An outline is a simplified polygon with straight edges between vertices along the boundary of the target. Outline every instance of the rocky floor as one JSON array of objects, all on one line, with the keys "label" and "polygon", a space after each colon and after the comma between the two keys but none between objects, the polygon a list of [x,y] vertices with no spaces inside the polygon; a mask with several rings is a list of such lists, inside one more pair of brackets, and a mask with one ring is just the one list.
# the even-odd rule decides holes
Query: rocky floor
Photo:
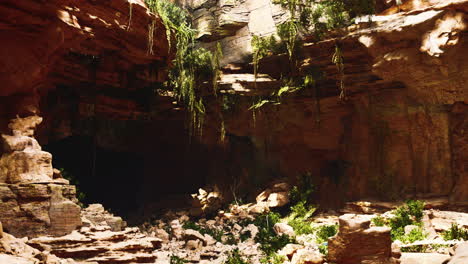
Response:
[{"label": "rocky floor", "polygon": [[[283,189],[277,186],[267,190],[258,196],[255,203],[240,205],[234,204],[223,210],[217,209],[211,218],[205,218],[201,215],[212,206],[219,205],[215,194],[203,191],[193,196],[198,202],[198,209],[183,210],[168,212],[159,219],[147,223],[139,227],[126,227],[126,223],[120,218],[108,213],[100,204],[94,204],[82,210],[83,226],[70,234],[59,237],[43,236],[35,238],[16,238],[0,231],[0,264],[65,264],[88,263],[100,264],[135,263],[175,264],[184,263],[217,264],[230,263],[242,264],[242,262],[229,262],[238,254],[247,263],[299,264],[304,263],[341,263],[345,264],[368,263],[438,264],[447,263],[468,263],[467,244],[460,240],[443,240],[441,233],[451,228],[452,224],[456,224],[462,228],[468,228],[468,213],[443,210],[433,208],[424,210],[422,221],[427,236],[423,239],[412,242],[391,241],[390,228],[377,226],[372,219],[376,217],[390,217],[396,212],[391,210],[400,204],[362,202],[350,203],[340,212],[332,212],[317,214],[309,219],[316,231],[322,226],[331,226],[339,224],[337,235],[325,242],[317,240],[317,233],[295,235],[294,229],[287,224],[281,222],[274,225],[273,229],[277,236],[286,235],[295,238],[294,242],[288,244],[276,252],[276,259],[264,260],[264,247],[256,238],[264,227],[254,221],[277,206],[283,206],[289,202],[288,198]],[[435,202],[428,201],[426,207],[437,207]],[[322,247],[328,245],[328,255],[323,254]],[[189,216],[195,213],[197,217]]]}]

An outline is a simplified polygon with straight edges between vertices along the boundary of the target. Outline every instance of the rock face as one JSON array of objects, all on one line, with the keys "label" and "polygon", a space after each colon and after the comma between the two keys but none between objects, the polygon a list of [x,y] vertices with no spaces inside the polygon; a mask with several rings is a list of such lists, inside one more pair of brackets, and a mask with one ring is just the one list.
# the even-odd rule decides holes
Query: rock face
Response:
[{"label": "rock face", "polygon": [[16,236],[36,236],[44,234],[65,235],[81,225],[80,212],[80,207],[74,202],[76,191],[74,186],[64,185],[62,179],[53,179],[52,154],[43,151],[33,136],[36,127],[43,119],[35,115],[24,118],[16,118],[11,121],[9,127],[11,131],[11,135],[2,135],[4,153],[0,158],[0,214],[0,218],[6,229]]},{"label": "rock face", "polygon": [[275,4],[270,0],[224,0],[220,1],[204,0],[198,1],[187,1],[181,4],[186,6],[192,14],[194,27],[198,30],[198,40],[202,41],[201,46],[211,48],[219,41],[224,52],[223,64],[245,62],[245,57],[251,54],[252,50],[250,43],[253,35],[269,35],[276,32],[276,25],[282,23],[288,18],[288,14],[279,5]]},{"label": "rock face", "polygon": [[[98,90],[118,89],[125,91],[142,89],[152,83],[162,81],[165,77],[165,68],[171,56],[168,51],[168,45],[161,21],[154,14],[150,14],[142,1],[111,1],[105,2],[85,1],[75,2],[55,0],[42,3],[35,1],[3,1],[0,5],[0,37],[2,44],[0,55],[0,81],[2,85],[0,92],[0,131],[2,147],[0,147],[0,218],[5,229],[15,236],[64,235],[81,226],[80,207],[76,204],[75,187],[68,185],[68,181],[60,178],[59,173],[54,173],[51,154],[42,150],[34,135],[45,114],[46,118],[42,127],[52,126],[54,116],[47,111],[54,105],[61,105],[50,92],[64,91],[72,87],[89,96],[75,96],[74,114],[92,115],[105,111],[109,116],[129,117],[128,109],[134,109],[139,107],[117,100],[96,95]],[[147,32],[149,23],[154,23],[155,32]],[[149,34],[155,34],[159,37],[149,38]],[[58,137],[67,136],[66,132]],[[59,110],[58,115],[65,114]]]},{"label": "rock face", "polygon": [[330,262],[343,264],[362,263],[398,263],[400,262],[392,257],[392,243],[390,235],[390,228],[386,227],[370,227],[370,218],[365,215],[359,215],[347,214],[339,217],[339,231],[336,236],[329,239],[328,244],[328,259]]},{"label": "rock face", "polygon": [[[257,154],[272,169],[292,178],[308,170],[318,188],[318,195],[323,204],[338,206],[343,201],[371,197],[390,199],[413,197],[447,197],[451,203],[465,204],[468,200],[466,162],[467,91],[463,84],[468,78],[465,51],[467,47],[467,1],[438,1],[389,16],[376,16],[372,27],[363,23],[348,29],[345,34],[336,33],[331,39],[305,44],[305,55],[301,65],[302,73],[314,68],[322,72],[325,77],[317,82],[318,95],[311,89],[306,89],[297,94],[284,96],[279,105],[267,104],[254,113],[247,110],[262,95],[267,97],[278,86],[277,81],[281,74],[288,71],[287,57],[282,55],[265,58],[260,64],[260,72],[272,77],[273,81],[263,81],[256,87],[253,82],[242,81],[240,76],[232,76],[232,87],[224,86],[226,97],[235,102],[234,106],[223,113],[224,128],[228,134],[249,139]],[[340,43],[345,61],[344,80],[349,99],[344,102],[339,99],[339,75],[331,59],[336,43]],[[255,177],[255,168],[245,173]],[[229,79],[231,68],[222,79]]]}]

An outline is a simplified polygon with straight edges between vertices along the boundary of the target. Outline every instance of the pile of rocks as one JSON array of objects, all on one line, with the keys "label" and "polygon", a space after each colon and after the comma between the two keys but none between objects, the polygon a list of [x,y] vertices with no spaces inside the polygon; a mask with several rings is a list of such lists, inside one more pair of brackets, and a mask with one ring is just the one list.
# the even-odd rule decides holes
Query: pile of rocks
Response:
[{"label": "pile of rocks", "polygon": [[192,207],[189,213],[193,216],[199,216],[203,214],[212,213],[217,211],[222,205],[223,200],[223,196],[217,185],[210,187],[200,188],[198,193],[192,194]]}]

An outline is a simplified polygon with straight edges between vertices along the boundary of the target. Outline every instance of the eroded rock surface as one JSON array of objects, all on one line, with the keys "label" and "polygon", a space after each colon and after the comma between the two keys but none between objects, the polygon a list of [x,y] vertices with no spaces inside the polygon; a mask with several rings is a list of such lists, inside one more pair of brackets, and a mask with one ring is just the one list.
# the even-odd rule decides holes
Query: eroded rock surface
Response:
[{"label": "eroded rock surface", "polygon": [[399,263],[398,258],[393,258],[392,251],[392,243],[390,235],[390,228],[386,227],[370,227],[370,218],[365,215],[359,215],[347,214],[339,217],[339,233],[334,237],[330,238],[328,243],[329,261],[332,262],[347,264],[360,263]]}]

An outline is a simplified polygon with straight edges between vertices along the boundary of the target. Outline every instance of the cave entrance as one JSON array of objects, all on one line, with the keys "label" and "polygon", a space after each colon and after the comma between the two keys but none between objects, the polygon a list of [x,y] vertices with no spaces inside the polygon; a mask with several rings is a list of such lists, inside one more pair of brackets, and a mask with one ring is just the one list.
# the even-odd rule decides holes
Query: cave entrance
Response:
[{"label": "cave entrance", "polygon": [[44,150],[53,154],[53,167],[63,170],[64,177],[69,178],[77,185],[78,191],[85,195],[82,199],[83,204],[98,203],[103,204],[105,208],[110,210],[120,216],[126,217],[130,214],[138,210],[143,181],[144,160],[143,157],[133,153],[109,150],[95,145],[92,137],[82,136],[72,136],[43,146]]},{"label": "cave entrance", "polygon": [[173,140],[160,141],[158,136],[146,136],[145,147],[134,139],[132,143],[133,149],[122,151],[103,147],[95,143],[92,136],[73,135],[69,137],[43,145],[44,150],[52,153],[54,168],[63,170],[62,174],[66,178],[71,179],[71,184],[77,185],[78,193],[82,193],[86,196],[82,199],[83,204],[100,203],[107,209],[126,220],[131,224],[138,224],[149,218],[160,214],[171,208],[181,208],[190,206],[190,194],[197,192],[199,188],[204,187],[209,170],[206,160],[210,150],[199,144],[190,144],[187,137],[177,137]]}]

